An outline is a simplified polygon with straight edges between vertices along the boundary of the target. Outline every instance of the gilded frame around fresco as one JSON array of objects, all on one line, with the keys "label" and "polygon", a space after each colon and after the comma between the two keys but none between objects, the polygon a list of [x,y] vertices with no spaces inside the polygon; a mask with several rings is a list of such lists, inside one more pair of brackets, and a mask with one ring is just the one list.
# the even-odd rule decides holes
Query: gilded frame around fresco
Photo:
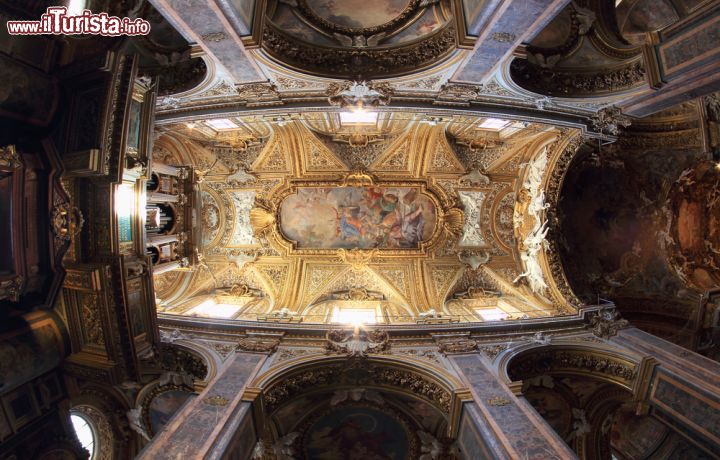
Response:
[{"label": "gilded frame around fresco", "polygon": [[[369,174],[355,172],[347,174],[343,179],[295,180],[289,179],[265,202],[256,201],[256,205],[250,212],[251,225],[255,234],[264,236],[272,247],[285,256],[294,257],[329,259],[345,259],[348,252],[367,255],[371,258],[420,258],[425,257],[447,240],[451,238],[459,239],[464,223],[464,211],[451,205],[452,201],[445,195],[444,191],[430,181],[421,179],[387,179],[379,180]],[[350,250],[298,248],[296,243],[284,236],[281,228],[280,207],[286,198],[304,188],[369,187],[405,187],[419,189],[420,193],[429,199],[435,207],[437,218],[433,232],[428,240],[421,242],[419,249],[354,249]]]}]

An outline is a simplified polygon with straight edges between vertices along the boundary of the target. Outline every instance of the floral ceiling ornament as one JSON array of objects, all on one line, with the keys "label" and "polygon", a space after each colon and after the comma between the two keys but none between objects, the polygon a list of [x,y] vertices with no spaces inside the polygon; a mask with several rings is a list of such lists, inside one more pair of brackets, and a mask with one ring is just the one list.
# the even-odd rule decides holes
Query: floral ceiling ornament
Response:
[{"label": "floral ceiling ornament", "polygon": [[353,330],[331,330],[326,333],[326,346],[327,353],[345,354],[350,358],[366,358],[369,353],[380,353],[386,351],[390,348],[389,337],[386,331],[376,330],[364,330],[357,327]]},{"label": "floral ceiling ornament", "polygon": [[620,330],[628,327],[628,321],[624,319],[621,319],[620,314],[614,309],[605,309],[600,311],[590,319],[590,325],[595,336],[606,339],[617,335]]},{"label": "floral ceiling ornament", "polygon": [[334,83],[329,85],[327,90],[328,100],[331,105],[344,109],[357,111],[387,105],[390,101],[394,91],[392,87],[386,83],[375,83],[363,81],[347,81],[340,83]]}]

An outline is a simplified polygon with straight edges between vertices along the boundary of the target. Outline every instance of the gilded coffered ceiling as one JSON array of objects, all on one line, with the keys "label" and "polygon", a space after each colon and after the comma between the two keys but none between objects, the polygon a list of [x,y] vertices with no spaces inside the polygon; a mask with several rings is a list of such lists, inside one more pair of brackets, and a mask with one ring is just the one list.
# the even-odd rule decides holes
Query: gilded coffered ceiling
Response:
[{"label": "gilded coffered ceiling", "polygon": [[557,262],[548,253],[546,209],[551,205],[559,176],[552,171],[574,148],[580,133],[545,125],[474,116],[435,117],[407,112],[365,112],[363,119],[347,119],[353,113],[324,111],[267,116],[235,116],[161,125],[153,154],[155,163],[192,165],[199,180],[196,188],[197,208],[194,241],[198,263],[193,269],[156,275],[155,283],[159,311],[169,314],[240,320],[321,323],[340,321],[344,312],[351,311],[378,323],[437,323],[523,319],[571,313],[575,304]]}]

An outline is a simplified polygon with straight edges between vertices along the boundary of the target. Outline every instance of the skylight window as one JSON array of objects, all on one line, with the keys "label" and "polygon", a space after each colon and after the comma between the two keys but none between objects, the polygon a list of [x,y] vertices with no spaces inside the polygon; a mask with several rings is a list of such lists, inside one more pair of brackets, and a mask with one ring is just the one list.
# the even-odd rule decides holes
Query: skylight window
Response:
[{"label": "skylight window", "polygon": [[358,110],[359,111],[340,112],[340,118],[341,124],[347,125],[350,124],[376,124],[378,116],[378,112],[370,112]]},{"label": "skylight window", "polygon": [[485,308],[483,309],[475,309],[476,313],[485,321],[499,321],[507,319],[509,315],[504,311],[498,308]]},{"label": "skylight window", "polygon": [[356,325],[361,324],[376,324],[375,309],[362,309],[336,308],[333,313],[331,321],[335,323],[350,324]]},{"label": "skylight window", "polygon": [[228,119],[211,119],[206,121],[207,125],[211,127],[216,130],[235,129],[239,127],[236,123]]},{"label": "skylight window", "polygon": [[234,304],[230,304],[216,303],[215,300],[210,299],[196,306],[187,313],[190,315],[204,317],[226,319],[232,318],[242,307],[242,305]]},{"label": "skylight window", "polygon": [[506,120],[499,119],[493,118],[486,118],[479,124],[479,128],[484,129],[496,130],[500,130],[507,126],[510,122]]}]

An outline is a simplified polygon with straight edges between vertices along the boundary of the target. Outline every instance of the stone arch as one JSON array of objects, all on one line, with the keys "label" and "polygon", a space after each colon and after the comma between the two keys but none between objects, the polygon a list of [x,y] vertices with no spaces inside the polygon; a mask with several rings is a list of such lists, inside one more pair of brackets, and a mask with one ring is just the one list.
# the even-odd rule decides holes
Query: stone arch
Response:
[{"label": "stone arch", "polygon": [[194,383],[198,382],[202,388],[204,382],[208,382],[213,378],[217,371],[217,363],[213,357],[212,353],[195,343],[188,342],[180,343],[175,342],[162,344],[160,348],[159,358],[163,369],[168,372],[184,374],[191,378]]},{"label": "stone arch", "polygon": [[254,403],[260,443],[270,445],[279,442],[287,442],[296,448],[308,449],[310,436],[314,427],[331,414],[365,410],[379,414],[387,414],[403,426],[408,436],[411,455],[419,454],[421,445],[431,438],[449,445],[457,435],[463,400],[467,400],[467,392],[458,379],[440,367],[405,356],[401,358],[387,355],[375,355],[365,358],[353,359],[315,355],[286,361],[271,367],[254,379],[247,392],[257,395]]},{"label": "stone arch", "polygon": [[[499,360],[499,369],[502,377],[521,394],[542,417],[556,429],[561,426],[567,429],[558,433],[575,451],[580,458],[611,458],[611,452],[615,449],[608,434],[614,416],[622,406],[634,406],[646,396],[642,392],[643,356],[618,349],[601,339],[590,335],[574,339],[561,339],[552,343],[530,343],[507,351]],[[565,404],[571,415],[570,420],[556,420],[554,407]]]},{"label": "stone arch", "polygon": [[542,372],[560,372],[600,379],[609,383],[615,383],[633,392],[635,381],[639,373],[642,357],[638,355],[633,355],[610,346],[601,339],[590,336],[581,338],[577,341],[560,341],[549,344],[537,343],[531,343],[510,349],[503,354],[498,362],[500,377],[509,384],[522,378],[520,375],[534,376]]},{"label": "stone arch", "polygon": [[205,365],[207,370],[204,377],[193,376],[197,378],[194,384],[197,387],[204,387],[209,382],[213,380],[217,374],[218,370],[222,365],[222,357],[216,352],[209,347],[204,346],[203,344],[196,341],[186,340],[180,339],[173,342],[171,346],[174,346],[186,351],[199,360]]}]

